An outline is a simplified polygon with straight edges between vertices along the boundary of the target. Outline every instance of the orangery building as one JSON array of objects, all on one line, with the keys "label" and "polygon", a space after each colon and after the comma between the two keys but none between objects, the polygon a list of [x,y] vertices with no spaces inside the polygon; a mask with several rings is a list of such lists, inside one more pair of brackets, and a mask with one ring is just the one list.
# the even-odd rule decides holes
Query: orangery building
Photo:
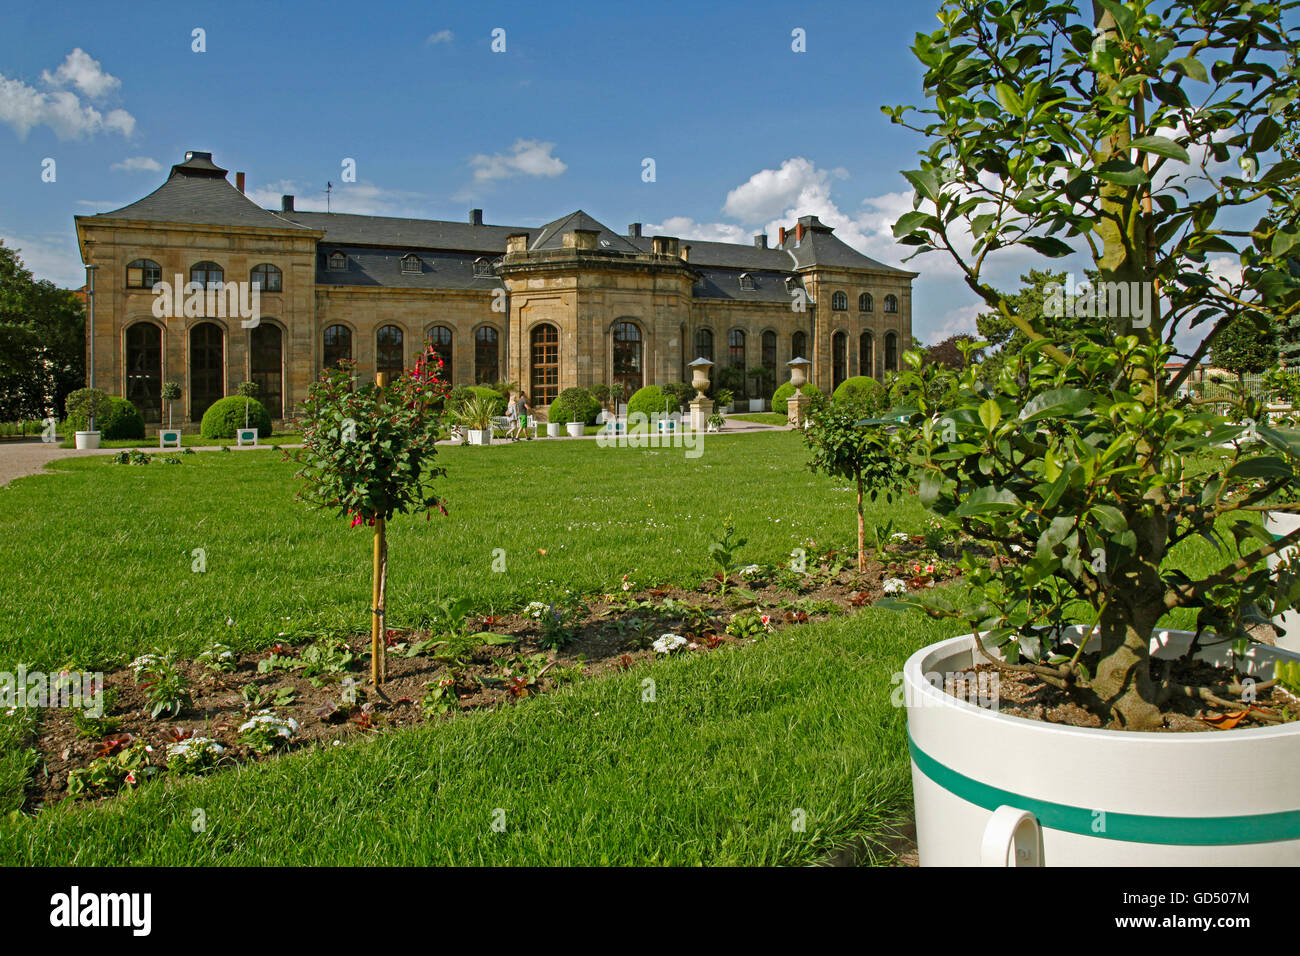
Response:
[{"label": "orangery building", "polygon": [[[196,423],[211,404],[251,379],[274,419],[290,418],[321,371],[342,359],[355,360],[358,376],[401,373],[429,345],[443,358],[451,384],[519,382],[535,406],[544,408],[567,386],[622,382],[629,395],[643,385],[690,380],[689,361],[705,356],[719,368],[738,366],[739,397],[761,398],[756,367],[769,369],[768,383],[785,383],[791,358],[810,359],[810,381],[827,392],[852,375],[884,376],[911,344],[911,283],[917,274],[882,264],[850,248],[815,216],[801,216],[771,244],[763,234],[748,245],[645,235],[637,222],[620,235],[579,210],[539,227],[488,225],[477,208],[463,222],[297,211],[291,195],[270,211],[244,196],[243,173],[232,183],[208,152],[191,151],[154,193],[115,211],[75,219],[82,260],[95,268],[95,312],[88,340],[97,387],[132,400],[149,423],[163,421],[162,382],[179,381],[182,394],[173,411]],[[259,306],[255,319],[233,307],[255,287]],[[163,293],[178,284],[187,289],[217,290],[188,300]]]}]

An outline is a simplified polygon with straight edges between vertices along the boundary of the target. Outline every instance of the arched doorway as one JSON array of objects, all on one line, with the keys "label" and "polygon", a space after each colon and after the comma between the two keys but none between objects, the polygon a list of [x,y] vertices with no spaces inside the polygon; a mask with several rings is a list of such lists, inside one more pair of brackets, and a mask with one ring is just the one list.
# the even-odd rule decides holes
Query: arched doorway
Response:
[{"label": "arched doorway", "polygon": [[493,326],[483,326],[475,331],[475,374],[475,384],[493,385],[499,380],[499,331]]},{"label": "arched doorway", "polygon": [[251,330],[250,341],[250,380],[258,386],[257,398],[267,410],[272,419],[283,419],[283,357],[282,334],[279,327],[263,319],[258,326]]},{"label": "arched doorway", "polygon": [[847,378],[847,335],[841,330],[832,335],[832,391],[840,385]]},{"label": "arched doorway", "polygon": [[162,332],[160,327],[150,322],[139,322],[129,327],[125,334],[126,368],[125,397],[135,405],[146,423],[160,423],[162,419],[161,391],[162,373]]},{"label": "arched doorway", "polygon": [[322,348],[322,364],[324,369],[331,369],[337,367],[340,362],[352,359],[352,332],[347,326],[339,325],[333,325],[326,328],[323,333]]},{"label": "arched doorway", "polygon": [[438,325],[431,328],[427,335],[427,344],[433,352],[443,363],[439,376],[442,381],[449,385],[453,384],[453,377],[452,373],[453,365],[453,335],[451,329],[445,326]]},{"label": "arched doorway", "polygon": [[386,325],[376,331],[376,372],[384,374],[388,382],[404,373],[404,359],[403,332],[398,326]]},{"label": "arched doorway", "polygon": [[643,386],[643,346],[641,330],[634,322],[620,321],[613,326],[613,384],[621,383],[625,389],[625,395],[629,397]]},{"label": "arched doorway", "polygon": [[534,328],[530,335],[531,354],[530,403],[537,406],[545,406],[553,402],[558,393],[559,375],[559,361],[558,354],[559,336],[557,327],[548,323],[542,323]]},{"label": "arched doorway", "polygon": [[219,326],[211,322],[201,322],[192,327],[189,334],[190,417],[192,421],[199,421],[210,406],[225,395],[224,372],[224,332]]},{"label": "arched doorway", "polygon": [[859,350],[859,375],[876,378],[873,337],[871,331],[865,331],[860,335]]}]

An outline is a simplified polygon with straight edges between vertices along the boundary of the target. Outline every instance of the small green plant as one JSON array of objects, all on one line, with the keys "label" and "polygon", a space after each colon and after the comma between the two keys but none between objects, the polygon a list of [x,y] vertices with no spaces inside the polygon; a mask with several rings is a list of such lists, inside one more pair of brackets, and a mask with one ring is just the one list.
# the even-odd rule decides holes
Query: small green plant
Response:
[{"label": "small green plant", "polygon": [[172,428],[172,403],[181,397],[181,386],[179,382],[174,380],[168,380],[162,384],[161,389],[160,396],[163,402],[167,403],[168,417],[168,428]]},{"label": "small green plant", "polygon": [[1279,685],[1293,694],[1300,695],[1300,661],[1278,661],[1274,666],[1274,678]]},{"label": "small green plant", "polygon": [[457,707],[456,682],[454,677],[449,674],[436,680],[426,683],[427,692],[420,702],[421,711],[426,718],[430,718],[455,711]]},{"label": "small green plant", "polygon": [[726,627],[726,632],[740,638],[756,638],[764,633],[772,630],[771,619],[769,615],[753,610],[743,610],[732,614]]},{"label": "small green plant", "polygon": [[733,517],[729,515],[724,518],[722,531],[719,537],[709,545],[708,554],[719,569],[716,575],[719,585],[719,595],[725,597],[732,574],[740,569],[735,555],[747,543],[747,539],[738,537]]},{"label": "small green plant", "polygon": [[352,669],[358,659],[345,638],[334,636],[324,636],[308,647],[302,652],[300,662],[305,665],[303,674],[313,685],[318,687],[326,680],[337,680]]},{"label": "small green plant", "polygon": [[115,792],[124,786],[133,787],[157,773],[159,768],[149,763],[150,750],[143,741],[136,740],[128,734],[105,741],[97,750],[97,755],[87,766],[69,771],[66,789],[69,796],[98,795]]},{"label": "small green plant", "polygon": [[197,656],[197,660],[210,670],[216,672],[230,672],[235,670],[237,666],[236,655],[230,647],[218,642],[211,645]]},{"label": "small green plant", "polygon": [[166,770],[173,774],[196,774],[212,768],[221,760],[225,750],[223,746],[211,738],[199,736],[181,735],[179,739],[166,745]]},{"label": "small green plant", "polygon": [[73,726],[81,736],[97,740],[117,733],[121,726],[121,719],[110,715],[116,703],[118,692],[116,688],[105,688],[102,694],[102,704],[99,710],[100,717],[90,716],[83,708],[73,707],[68,710]]},{"label": "small green plant", "polygon": [[290,717],[280,717],[269,709],[261,709],[238,727],[239,736],[242,743],[259,754],[266,754],[287,746],[300,729],[297,721]]}]

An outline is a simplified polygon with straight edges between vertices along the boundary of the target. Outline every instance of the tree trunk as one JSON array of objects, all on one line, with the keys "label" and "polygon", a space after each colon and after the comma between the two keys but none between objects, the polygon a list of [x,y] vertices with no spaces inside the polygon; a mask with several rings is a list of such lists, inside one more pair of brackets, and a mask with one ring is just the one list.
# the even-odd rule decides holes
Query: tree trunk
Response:
[{"label": "tree trunk", "polygon": [[863,483],[861,471],[855,475],[856,481],[857,503],[857,517],[858,571],[863,574],[866,570],[865,539],[865,525],[863,503]]},{"label": "tree trunk", "polygon": [[1100,619],[1101,657],[1091,684],[1094,691],[1110,708],[1113,722],[1124,729],[1142,731],[1159,729],[1164,723],[1158,703],[1159,688],[1152,678],[1150,668],[1150,640],[1159,615],[1145,610],[1152,605],[1139,599],[1134,606],[1125,606],[1118,600],[1107,606]]},{"label": "tree trunk", "polygon": [[373,557],[372,604],[371,679],[377,688],[386,680],[385,608],[386,594],[386,559],[387,553],[385,520],[377,517],[375,526]]}]

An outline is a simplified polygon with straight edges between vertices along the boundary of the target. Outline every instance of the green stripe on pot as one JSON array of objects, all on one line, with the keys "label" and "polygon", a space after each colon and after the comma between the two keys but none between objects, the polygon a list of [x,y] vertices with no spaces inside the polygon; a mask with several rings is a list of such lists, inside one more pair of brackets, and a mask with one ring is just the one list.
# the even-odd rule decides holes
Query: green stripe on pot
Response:
[{"label": "green stripe on pot", "polygon": [[[1132,814],[1077,807],[1027,797],[994,787],[965,776],[935,760],[916,745],[908,732],[908,742],[913,762],[930,779],[959,798],[991,811],[1006,804],[1033,813],[1042,827],[1096,838],[1164,845],[1235,845],[1300,839],[1300,809],[1263,814],[1216,817],[1172,817]],[[1096,832],[1093,826],[1101,824],[1104,815],[1104,832]]]}]

